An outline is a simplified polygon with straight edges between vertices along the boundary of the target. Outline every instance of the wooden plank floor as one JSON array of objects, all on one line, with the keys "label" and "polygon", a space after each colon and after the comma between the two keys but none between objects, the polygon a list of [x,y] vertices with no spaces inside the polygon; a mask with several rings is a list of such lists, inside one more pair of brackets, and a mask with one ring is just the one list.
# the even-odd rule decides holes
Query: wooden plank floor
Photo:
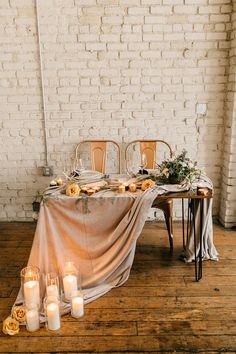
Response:
[{"label": "wooden plank floor", "polygon": [[[61,330],[56,333],[47,332],[43,327],[35,333],[28,333],[23,326],[18,335],[11,337],[0,333],[0,353],[7,353],[89,353],[93,352],[108,353],[144,353],[151,352],[174,353],[198,352],[205,353],[236,352],[236,231],[224,229],[218,225],[214,225],[215,243],[220,254],[220,262],[205,261],[203,267],[203,278],[198,284],[194,280],[194,266],[185,264],[177,259],[181,251],[181,224],[175,224],[175,250],[171,256],[168,249],[168,238],[163,224],[146,224],[138,243],[134,264],[128,281],[122,287],[112,290],[108,294],[85,307],[85,316],[79,320],[74,320],[68,315],[63,317]],[[0,223],[0,325],[2,329],[2,322],[9,314],[20,285],[19,272],[26,265],[32,242],[35,228],[35,224],[27,223]]]}]

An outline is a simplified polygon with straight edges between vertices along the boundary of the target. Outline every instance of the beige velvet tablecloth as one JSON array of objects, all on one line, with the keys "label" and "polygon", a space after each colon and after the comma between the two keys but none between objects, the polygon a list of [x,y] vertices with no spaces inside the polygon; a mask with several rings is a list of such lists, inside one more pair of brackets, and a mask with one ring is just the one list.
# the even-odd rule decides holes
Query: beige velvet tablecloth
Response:
[{"label": "beige velvet tablecloth", "polygon": [[[128,279],[135,252],[137,238],[140,234],[151,206],[158,193],[165,193],[156,187],[149,189],[143,193],[141,191],[134,193],[127,192],[123,194],[111,191],[105,192],[100,192],[93,196],[81,198],[70,197],[60,194],[54,194],[46,198],[41,204],[40,212],[35,235],[29,259],[28,264],[38,266],[42,273],[54,272],[61,274],[66,261],[73,261],[79,270],[81,277],[81,284],[85,297],[85,302],[89,302],[104,294],[112,288],[121,285]],[[16,303],[22,302],[22,296],[20,292]]]},{"label": "beige velvet tablecloth", "polygon": [[[166,189],[155,186],[143,192],[132,193],[128,192],[121,194],[112,191],[100,192],[93,196],[87,197],[69,197],[56,192],[46,197],[41,204],[40,212],[35,235],[29,259],[28,264],[38,266],[42,274],[53,272],[61,274],[66,261],[73,261],[79,270],[81,277],[81,284],[84,294],[86,303],[92,301],[101,296],[114,287],[120,286],[128,279],[135,253],[137,239],[141,232],[153,202],[159,195],[166,193]],[[204,242],[203,253],[204,258],[217,259],[217,252],[214,248],[212,226],[211,201],[207,200],[206,205],[203,224],[204,228],[203,238]],[[186,252],[186,260],[190,262],[193,258],[193,237],[191,237]],[[16,304],[22,303],[22,295],[20,290]],[[69,304],[65,305],[64,312],[69,311]],[[45,289],[41,288],[42,294]]]}]

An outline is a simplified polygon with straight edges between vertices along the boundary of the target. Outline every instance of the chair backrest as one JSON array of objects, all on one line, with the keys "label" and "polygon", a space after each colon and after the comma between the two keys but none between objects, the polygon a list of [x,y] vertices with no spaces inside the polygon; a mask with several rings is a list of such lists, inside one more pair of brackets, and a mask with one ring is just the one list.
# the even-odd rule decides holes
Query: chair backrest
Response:
[{"label": "chair backrest", "polygon": [[129,143],[126,147],[125,152],[126,167],[127,169],[128,157],[128,153],[129,149],[133,146],[133,147],[138,144],[140,148],[140,159],[142,159],[142,155],[145,155],[147,163],[145,167],[148,169],[154,169],[156,164],[157,158],[157,153],[158,147],[159,145],[163,145],[166,149],[168,153],[168,154],[170,158],[173,154],[172,150],[169,144],[163,140],[134,140]]},{"label": "chair backrest", "polygon": [[92,170],[99,171],[97,172],[105,173],[106,169],[107,147],[108,143],[113,145],[116,148],[118,156],[118,164],[119,174],[120,172],[120,148],[118,144],[115,141],[111,140],[84,140],[77,145],[75,151],[75,160],[78,161],[80,155],[81,147],[86,144],[89,144],[90,148],[90,158],[91,166]]}]

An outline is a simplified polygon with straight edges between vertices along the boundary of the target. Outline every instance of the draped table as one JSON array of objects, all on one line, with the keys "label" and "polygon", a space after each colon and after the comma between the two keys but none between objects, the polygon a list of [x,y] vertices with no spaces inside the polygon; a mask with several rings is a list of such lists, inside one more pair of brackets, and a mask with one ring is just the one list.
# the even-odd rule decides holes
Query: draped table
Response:
[{"label": "draped table", "polygon": [[[81,277],[81,286],[84,293],[85,303],[92,301],[104,294],[114,287],[120,286],[128,279],[135,253],[136,243],[152,206],[165,198],[168,192],[168,198],[174,197],[180,186],[155,186],[148,188],[144,193],[140,190],[134,193],[129,192],[121,193],[111,190],[101,191],[91,196],[81,197],[68,197],[59,190],[45,196],[41,204],[38,222],[28,264],[38,266],[42,274],[50,272],[62,273],[65,262],[70,261],[74,262],[78,269]],[[204,199],[205,209],[204,214],[200,215],[197,207],[194,217],[196,223],[194,228],[196,232],[190,231],[185,251],[185,261],[196,261],[196,253],[199,248],[203,259],[217,259],[217,253],[213,241],[212,216],[212,198]],[[197,237],[199,225],[199,216],[201,216],[202,229],[201,238]],[[23,300],[21,290],[15,304],[21,304]],[[69,312],[70,305],[64,303],[64,313]]]}]

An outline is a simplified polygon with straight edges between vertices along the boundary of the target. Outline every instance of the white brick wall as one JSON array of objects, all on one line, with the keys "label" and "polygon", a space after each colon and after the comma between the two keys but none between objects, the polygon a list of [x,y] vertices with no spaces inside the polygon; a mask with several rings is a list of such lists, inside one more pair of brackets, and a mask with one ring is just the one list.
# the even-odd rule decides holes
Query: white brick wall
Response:
[{"label": "white brick wall", "polygon": [[[101,139],[111,138],[122,144],[123,149],[128,141],[140,138],[160,138],[168,141],[177,153],[185,147],[193,159],[197,159],[215,183],[214,214],[218,215],[220,206],[220,185],[223,127],[225,118],[224,103],[226,99],[229,40],[231,5],[229,0],[68,0],[39,0],[46,103],[48,122],[49,164],[53,166],[56,174],[61,171],[65,163],[65,158],[72,155],[76,143],[86,138]],[[42,100],[36,26],[35,2],[31,0],[0,0],[0,135],[2,167],[0,171],[0,220],[30,220],[32,216],[31,204],[37,192],[44,189],[50,179],[41,176],[44,159]],[[194,109],[197,102],[207,103],[208,111],[205,117],[197,116]],[[233,100],[231,91],[228,96],[228,101]]]},{"label": "white brick wall", "polygon": [[[223,159],[222,182],[222,188],[220,208],[220,219],[225,227],[229,227],[236,226],[236,110],[235,106],[236,94],[235,84],[236,84],[235,78],[236,64],[235,66],[236,44],[236,0],[233,3],[232,21],[231,42],[231,46],[229,54],[230,65],[228,71],[228,84],[226,100],[226,114],[225,119],[224,142]],[[227,6],[224,11],[228,11]]]}]

